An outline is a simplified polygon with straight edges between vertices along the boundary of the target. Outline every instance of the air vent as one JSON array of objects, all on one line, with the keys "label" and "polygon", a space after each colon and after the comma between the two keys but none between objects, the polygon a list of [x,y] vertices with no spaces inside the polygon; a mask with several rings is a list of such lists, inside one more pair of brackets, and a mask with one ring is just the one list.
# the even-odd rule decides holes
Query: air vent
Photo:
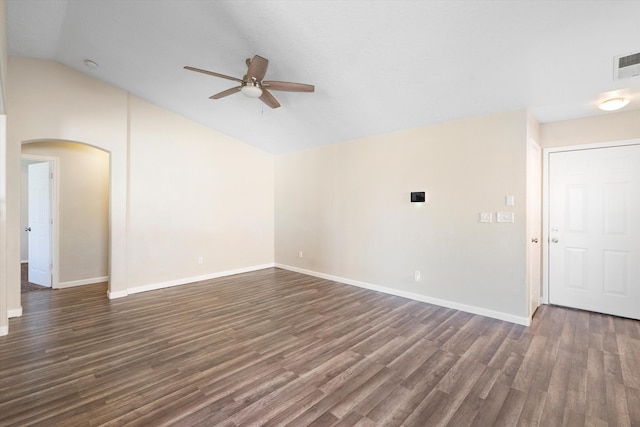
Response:
[{"label": "air vent", "polygon": [[614,57],[614,80],[626,79],[640,75],[640,52],[633,53]]}]

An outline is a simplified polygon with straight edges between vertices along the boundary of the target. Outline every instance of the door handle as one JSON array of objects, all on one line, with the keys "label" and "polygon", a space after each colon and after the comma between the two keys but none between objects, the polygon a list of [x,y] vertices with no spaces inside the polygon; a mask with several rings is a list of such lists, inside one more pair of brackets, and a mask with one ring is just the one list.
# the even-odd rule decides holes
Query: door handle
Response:
[{"label": "door handle", "polygon": [[557,243],[560,241],[556,238],[552,238],[551,241],[553,243]]},{"label": "door handle", "polygon": [[533,243],[538,243],[538,238],[532,238],[531,241]]},{"label": "door handle", "polygon": [[31,231],[31,227],[29,227],[31,226],[27,227],[26,226],[25,231],[30,232]]}]

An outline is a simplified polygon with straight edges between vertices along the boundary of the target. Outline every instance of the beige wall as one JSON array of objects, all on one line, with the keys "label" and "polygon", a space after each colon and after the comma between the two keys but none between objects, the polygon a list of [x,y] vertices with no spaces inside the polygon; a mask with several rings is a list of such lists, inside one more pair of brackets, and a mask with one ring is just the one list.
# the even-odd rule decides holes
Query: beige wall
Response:
[{"label": "beige wall", "polygon": [[532,113],[529,110],[527,113],[527,139],[531,139],[540,145],[540,124]]},{"label": "beige wall", "polygon": [[572,120],[562,121],[542,124],[540,132],[540,142],[543,148],[566,146],[633,139],[640,138],[640,110],[610,113],[604,115]]},{"label": "beige wall", "polygon": [[9,184],[7,190],[7,260],[8,302],[10,310],[20,307],[19,278],[19,252],[20,248],[19,211],[20,193],[19,184],[21,144],[26,142],[48,140],[62,140],[86,143],[109,152],[111,161],[110,206],[110,289],[120,292],[126,291],[126,225],[127,161],[128,142],[127,135],[127,93],[54,62],[20,57],[10,57],[8,71],[9,84],[7,95],[8,114],[7,135],[7,171]]},{"label": "beige wall", "polygon": [[[182,280],[273,262],[273,156],[142,101],[120,90],[54,62],[12,56],[9,61],[8,122],[8,147],[7,170],[9,181],[7,200],[7,275],[9,282],[7,295],[9,311],[20,307],[19,275],[20,249],[20,147],[23,142],[55,139],[86,143],[110,152],[110,284],[112,296],[125,296],[130,288],[146,284]],[[159,255],[157,248],[167,249],[170,256]],[[203,256],[203,264],[196,263],[199,256]]]},{"label": "beige wall", "polygon": [[0,335],[6,334],[8,331],[6,273],[7,269],[6,262],[6,233],[7,229],[6,218],[6,150],[6,110],[5,106],[6,88],[7,49],[6,16],[6,0],[0,0]]},{"label": "beige wall", "polygon": [[[517,111],[463,120],[281,155],[276,158],[276,262],[288,266],[451,302],[523,318],[527,316],[525,200],[527,111]],[[496,211],[515,211],[515,224],[479,223],[479,213]],[[424,205],[410,204],[410,191],[427,191],[428,202]],[[505,195],[514,195],[516,203],[514,208],[505,206]],[[422,281],[414,282],[414,270],[421,270]],[[303,258],[297,256],[301,249]]]},{"label": "beige wall", "polygon": [[[96,148],[81,144],[61,141],[32,142],[22,146],[22,153],[27,154],[58,157],[59,192],[58,196],[59,214],[59,283],[62,287],[69,282],[87,281],[108,276],[109,188],[109,154]],[[22,231],[21,259],[27,259],[25,240],[26,233]],[[22,191],[22,206],[29,205],[24,202],[28,197],[28,191]],[[28,211],[23,208],[21,221],[25,221]]]},{"label": "beige wall", "polygon": [[5,29],[7,28],[6,15],[6,4],[5,0],[0,0],[0,114],[6,114],[5,109],[5,103],[7,59],[7,33]]},{"label": "beige wall", "polygon": [[131,121],[130,177],[128,253],[128,278],[130,287],[205,275],[214,272],[273,263],[273,215],[274,209],[273,156],[241,143],[139,99],[132,98],[130,103]]}]

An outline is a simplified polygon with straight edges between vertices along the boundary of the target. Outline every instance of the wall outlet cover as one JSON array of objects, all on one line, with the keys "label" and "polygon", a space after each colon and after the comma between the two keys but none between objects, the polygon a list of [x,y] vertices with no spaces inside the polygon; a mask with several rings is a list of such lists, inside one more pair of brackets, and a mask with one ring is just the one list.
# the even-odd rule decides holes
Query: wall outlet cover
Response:
[{"label": "wall outlet cover", "polygon": [[479,219],[481,223],[491,223],[492,221],[492,213],[490,212],[483,212],[479,214]]},{"label": "wall outlet cover", "polygon": [[497,223],[514,223],[514,213],[512,212],[497,212],[496,219]]}]

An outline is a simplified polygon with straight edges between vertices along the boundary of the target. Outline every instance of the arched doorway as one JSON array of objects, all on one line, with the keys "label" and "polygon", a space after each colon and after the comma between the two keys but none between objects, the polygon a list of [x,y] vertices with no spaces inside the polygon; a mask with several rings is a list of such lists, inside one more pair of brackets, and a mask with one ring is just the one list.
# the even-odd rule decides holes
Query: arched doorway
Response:
[{"label": "arched doorway", "polygon": [[[25,141],[22,146],[23,164],[57,158],[55,170],[52,171],[54,200],[57,200],[56,206],[52,206],[51,249],[51,267],[52,287],[61,288],[108,281],[110,274],[109,249],[111,245],[110,220],[110,188],[112,180],[110,170],[110,153],[92,145],[74,141],[52,140]],[[28,231],[22,231],[20,260],[24,261],[29,252],[27,240]],[[22,193],[21,220],[25,222],[24,199],[28,196],[23,186]]]}]

